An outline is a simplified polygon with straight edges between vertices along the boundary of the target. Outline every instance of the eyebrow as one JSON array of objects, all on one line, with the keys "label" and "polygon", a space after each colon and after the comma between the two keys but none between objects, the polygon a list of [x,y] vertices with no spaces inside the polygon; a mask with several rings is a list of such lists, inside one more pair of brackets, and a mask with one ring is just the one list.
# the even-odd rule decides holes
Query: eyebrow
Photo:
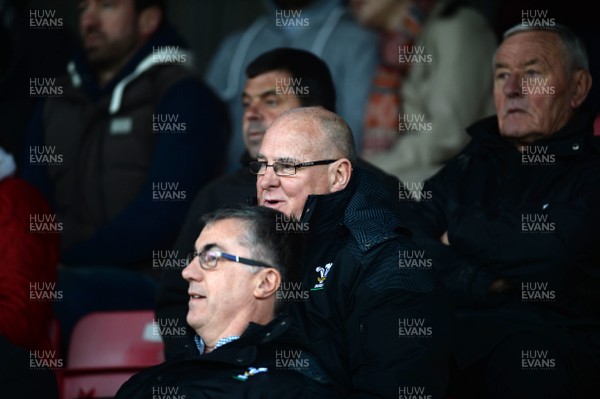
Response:
[{"label": "eyebrow", "polygon": [[205,245],[204,245],[201,251],[198,251],[196,246],[194,246],[194,250],[199,253],[205,251],[215,248],[220,248],[220,246],[216,243],[209,243]]},{"label": "eyebrow", "polygon": [[[270,89],[268,90],[267,90],[256,95],[262,99],[263,99],[272,95],[280,97],[279,96],[275,89]],[[244,91],[242,94],[242,99],[247,98],[252,98],[253,96]]]},{"label": "eyebrow", "polygon": [[[533,65],[543,64],[543,63],[540,59],[537,58],[528,60],[523,64],[520,64],[524,67],[527,67]],[[497,62],[495,66],[495,69],[503,68],[507,68],[509,67],[508,64],[504,63],[499,63]]]},{"label": "eyebrow", "polygon": [[[288,157],[281,157],[275,158],[275,162],[282,162],[295,163],[299,163],[301,162],[297,159],[292,157],[286,156]],[[266,159],[267,157],[260,153],[257,154],[257,159],[263,158],[261,159]]]},{"label": "eyebrow", "polygon": [[266,97],[273,95],[278,96],[276,90],[274,89],[270,89],[268,90],[263,92],[259,94],[259,97],[263,98]]}]

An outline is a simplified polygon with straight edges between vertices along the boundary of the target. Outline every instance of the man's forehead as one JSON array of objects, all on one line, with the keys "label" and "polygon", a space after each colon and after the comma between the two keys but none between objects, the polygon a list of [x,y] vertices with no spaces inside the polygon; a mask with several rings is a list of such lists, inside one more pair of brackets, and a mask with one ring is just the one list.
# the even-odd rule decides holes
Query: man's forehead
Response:
[{"label": "man's forehead", "polygon": [[320,144],[320,133],[317,126],[313,121],[301,118],[295,118],[288,115],[283,118],[275,121],[267,131],[262,144],[259,154],[271,158],[296,158],[299,160],[306,157],[310,157],[314,153],[318,152]]},{"label": "man's forehead", "polygon": [[270,86],[275,87],[279,81],[277,80],[280,79],[288,78],[291,76],[288,71],[280,70],[274,70],[270,71],[267,71],[247,79],[246,84],[246,89],[254,87],[268,87]]},{"label": "man's forehead", "polygon": [[204,226],[197,240],[197,244],[201,244],[203,246],[207,243],[224,243],[230,239],[234,239],[243,233],[244,229],[243,222],[232,218],[222,219],[214,221]]},{"label": "man's forehead", "polygon": [[500,46],[498,53],[499,57],[508,53],[521,52],[525,58],[528,54],[532,58],[535,56],[542,58],[546,58],[559,55],[561,50],[559,37],[554,33],[543,31],[534,31],[532,32],[519,32],[505,39]]}]

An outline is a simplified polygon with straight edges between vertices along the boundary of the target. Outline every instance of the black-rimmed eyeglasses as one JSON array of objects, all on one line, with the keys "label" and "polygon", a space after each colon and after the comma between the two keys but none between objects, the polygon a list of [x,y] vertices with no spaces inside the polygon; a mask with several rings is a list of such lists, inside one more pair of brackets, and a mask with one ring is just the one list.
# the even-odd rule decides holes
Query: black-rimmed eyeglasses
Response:
[{"label": "black-rimmed eyeglasses", "polygon": [[284,162],[274,162],[273,164],[269,164],[265,161],[254,161],[249,163],[250,172],[256,175],[263,175],[266,173],[267,167],[272,167],[276,175],[281,176],[287,176],[296,174],[298,168],[330,164],[336,161],[335,159],[329,159],[327,160],[322,160],[307,162],[300,163]]},{"label": "black-rimmed eyeglasses", "polygon": [[200,265],[202,269],[206,270],[210,270],[215,268],[217,264],[219,258],[224,258],[231,261],[248,265],[253,266],[266,267],[271,268],[272,266],[262,262],[226,253],[216,250],[206,250],[199,253],[195,251],[188,254],[187,259],[187,264],[192,262],[196,256],[198,256]]}]

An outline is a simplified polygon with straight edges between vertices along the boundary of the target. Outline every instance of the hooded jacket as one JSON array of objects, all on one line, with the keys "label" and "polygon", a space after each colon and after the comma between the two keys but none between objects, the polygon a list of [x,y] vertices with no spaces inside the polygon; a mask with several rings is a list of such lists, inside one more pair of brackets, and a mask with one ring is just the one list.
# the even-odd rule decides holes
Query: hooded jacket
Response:
[{"label": "hooded jacket", "polygon": [[348,186],[344,190],[326,195],[312,195],[308,197],[300,222],[304,229],[302,235],[306,241],[305,263],[302,285],[308,297],[290,301],[289,308],[297,327],[307,338],[307,346],[321,361],[326,371],[334,380],[339,393],[348,398],[398,397],[399,387],[418,387],[433,398],[442,397],[447,381],[447,363],[450,347],[452,312],[427,263],[412,264],[402,261],[419,255],[419,250],[399,229],[400,223],[383,187],[370,172],[356,168]]},{"label": "hooded jacket", "polygon": [[[100,88],[82,54],[78,54],[68,66],[69,75],[56,83],[64,91],[59,97],[47,99],[34,119],[28,139],[26,167],[22,175],[43,191],[64,223],[62,262],[74,265],[113,265],[130,267],[151,259],[153,251],[170,248],[190,201],[200,187],[218,174],[221,169],[227,136],[224,131],[224,112],[218,99],[190,70],[181,65],[192,60],[171,28],[163,25],[106,86]],[[54,157],[46,159],[40,151],[50,151]]]}]

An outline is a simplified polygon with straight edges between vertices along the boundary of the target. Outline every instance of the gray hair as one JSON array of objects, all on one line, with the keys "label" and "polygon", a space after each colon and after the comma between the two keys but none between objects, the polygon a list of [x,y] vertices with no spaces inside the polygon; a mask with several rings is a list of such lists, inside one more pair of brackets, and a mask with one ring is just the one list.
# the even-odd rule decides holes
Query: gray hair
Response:
[{"label": "gray hair", "polygon": [[[279,231],[276,226],[278,221],[287,217],[277,210],[261,206],[239,206],[222,208],[204,215],[201,219],[202,225],[207,226],[223,220],[233,219],[240,222],[240,244],[249,249],[253,259],[268,264],[280,272],[283,281],[300,281],[301,272],[304,256],[304,241],[293,232]],[[257,273],[262,267],[245,265],[251,273]],[[275,312],[279,312],[283,306],[282,302],[277,300]]]},{"label": "gray hair", "polygon": [[[583,43],[572,30],[561,24],[556,24],[551,27],[540,27],[522,24],[517,24],[503,33],[503,40],[506,40],[507,38],[519,33],[533,31],[544,31],[554,33],[557,35],[563,47],[566,58],[567,66],[567,71],[572,74],[576,71],[581,69],[589,71],[589,64],[587,52]],[[494,56],[494,65],[495,63],[495,54]]]}]

